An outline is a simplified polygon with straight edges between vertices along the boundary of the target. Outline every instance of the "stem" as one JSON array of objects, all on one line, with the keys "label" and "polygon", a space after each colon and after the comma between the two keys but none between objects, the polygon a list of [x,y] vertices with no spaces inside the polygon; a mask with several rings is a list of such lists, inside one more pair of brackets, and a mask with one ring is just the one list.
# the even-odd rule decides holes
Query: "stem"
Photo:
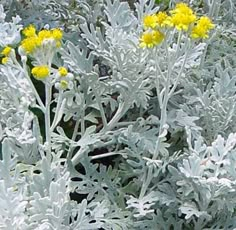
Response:
[{"label": "stem", "polygon": [[121,153],[117,152],[108,152],[110,153],[106,153],[94,156],[91,157],[91,160],[94,160],[107,157],[117,155],[121,155]]},{"label": "stem", "polygon": [[[108,124],[106,125],[108,126],[104,127],[103,128],[101,131],[101,132],[105,132],[113,128],[115,125],[120,119],[123,115],[124,113],[124,109],[126,104],[125,102],[121,102],[123,103],[119,104],[119,106],[115,114]],[[127,110],[126,108],[125,112]]]},{"label": "stem", "polygon": [[[143,198],[149,185],[150,184],[153,177],[152,172],[153,172],[153,168],[151,167],[149,167],[148,170],[147,176],[145,181],[143,182],[141,190],[139,197],[140,199]],[[145,179],[145,174],[143,178]]]},{"label": "stem", "polygon": [[212,0],[210,4],[209,17],[213,17],[214,11],[216,6],[217,0]]},{"label": "stem", "polygon": [[101,116],[103,124],[103,126],[106,130],[107,125],[107,121],[104,110],[102,103],[100,99],[100,97],[97,93],[96,89],[92,86],[93,91],[97,102],[98,103]]},{"label": "stem", "polygon": [[156,48],[156,52],[154,52],[155,65],[156,69],[156,75],[158,80],[158,74],[157,70],[158,70],[160,74],[164,81],[165,77],[160,67],[158,57],[158,53]]},{"label": "stem", "polygon": [[71,140],[74,141],[75,141],[77,135],[80,122],[80,121],[81,120],[77,119],[74,129],[73,134]]},{"label": "stem", "polygon": [[50,84],[46,82],[45,86],[46,98],[46,104],[45,119],[46,136],[46,142],[48,143],[47,150],[48,155],[48,159],[50,159],[51,153],[51,138],[50,121],[50,110],[51,96],[51,92],[52,88]]},{"label": "stem", "polygon": [[[186,62],[187,57],[188,53],[188,49],[183,63],[183,64],[174,84],[174,85],[170,92],[170,86],[171,74],[173,70],[174,66],[174,62],[171,67],[171,64],[170,66],[169,52],[167,47],[165,47],[167,58],[168,56],[168,62],[167,79],[165,83],[165,90],[162,103],[160,105],[161,110],[161,114],[159,130],[154,152],[152,159],[152,160],[156,160],[158,156],[158,150],[160,142],[160,137],[162,133],[164,125],[165,125],[167,118],[167,106],[170,96],[171,95],[172,95],[174,91],[177,86],[179,79],[181,75]],[[145,194],[147,189],[150,184],[153,177],[152,173],[153,169],[149,166],[147,176],[145,183],[143,183],[140,194],[140,198],[142,198]],[[182,34],[181,30],[178,35],[177,48],[176,47],[175,61],[177,58],[177,54],[179,51]],[[155,60],[158,60],[157,54],[156,52],[156,56]],[[158,69],[158,65],[156,65],[156,70]]]},{"label": "stem", "polygon": [[62,100],[62,92],[60,89],[57,103],[55,114],[54,117],[50,130],[53,131],[56,125],[55,123],[56,123],[58,116],[58,112],[59,112]]},{"label": "stem", "polygon": [[72,164],[72,165],[76,166],[79,162],[79,160],[84,153],[89,151],[89,147],[86,146],[85,148],[80,148],[76,153],[71,160]]},{"label": "stem", "polygon": [[114,126],[117,127],[124,127],[122,126],[126,127],[130,125],[132,125],[136,123],[133,121],[129,121],[127,122],[119,122]]},{"label": "stem", "polygon": [[17,62],[19,67],[22,69],[25,74],[26,77],[31,87],[31,89],[32,89],[37,101],[38,102],[41,109],[45,114],[45,110],[46,110],[44,105],[34,85],[31,80],[27,70],[26,63],[25,61],[21,61],[23,62],[23,68],[20,66],[18,62]]},{"label": "stem", "polygon": [[180,44],[182,36],[182,29],[181,32],[180,30],[178,34],[177,47],[175,55],[175,60],[177,58],[177,54],[178,54],[180,48]]},{"label": "stem", "polygon": [[209,44],[211,44],[214,37],[215,37],[215,32],[210,39],[206,41],[208,42],[204,43],[206,44],[204,51],[201,57],[199,68],[201,70],[202,69],[206,58],[207,52],[207,51]]},{"label": "stem", "polygon": [[[77,136],[79,126],[80,122],[80,119],[77,119],[73,132],[71,140],[74,141],[75,141],[75,140]],[[74,149],[75,148],[70,146],[69,150],[68,151],[68,156],[67,154],[68,159],[71,159],[72,158],[72,154]]]},{"label": "stem", "polygon": [[[85,113],[85,109],[82,110],[81,119],[81,134],[82,136],[85,132],[85,118],[84,120]],[[78,131],[78,126],[77,129]]]},{"label": "stem", "polygon": [[160,107],[162,103],[161,99],[160,86],[159,77],[158,70],[161,76],[163,81],[165,80],[165,77],[160,67],[158,57],[157,48],[155,53],[154,51],[154,56],[156,71],[156,76],[155,85],[157,93],[157,96],[159,105]]},{"label": "stem", "polygon": [[[208,45],[211,44],[212,38],[215,36],[212,36],[211,39],[210,39],[206,42],[206,46],[202,56],[201,57],[200,66],[199,66],[201,70],[203,67],[203,65],[206,57]],[[212,2],[210,4],[209,17],[212,18],[214,13],[217,2],[217,0],[212,0]],[[217,15],[216,16],[217,18]]]},{"label": "stem", "polygon": [[[86,147],[82,149],[82,148],[79,149],[72,158],[71,161],[74,166],[76,166],[78,164],[79,160],[82,156],[85,153],[91,151],[91,149],[88,148],[90,147]],[[114,140],[110,140],[110,141],[100,144],[96,145],[92,150],[102,148],[107,148],[105,147],[110,146],[116,143],[116,141]],[[93,156],[92,159],[99,159],[97,158],[107,157],[109,153],[107,153],[107,155],[102,154],[97,156]],[[114,152],[111,152],[115,154],[110,154],[113,155],[118,154],[122,155],[122,153]],[[116,148],[115,152],[116,150],[117,150]]]},{"label": "stem", "polygon": [[184,67],[186,63],[190,48],[189,45],[189,41],[188,44],[187,51],[186,51],[183,63],[179,72],[173,86],[170,91],[168,97],[168,101],[169,99],[173,94],[178,84],[180,78],[183,72]]}]

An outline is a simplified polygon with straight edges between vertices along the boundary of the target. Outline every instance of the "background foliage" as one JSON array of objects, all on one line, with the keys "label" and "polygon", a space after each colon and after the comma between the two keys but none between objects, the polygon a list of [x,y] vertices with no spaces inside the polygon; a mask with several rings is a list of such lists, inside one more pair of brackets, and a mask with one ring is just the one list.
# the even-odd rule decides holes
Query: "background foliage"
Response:
[{"label": "background foliage", "polygon": [[[235,50],[236,42],[235,25],[236,15],[235,2],[231,0],[219,0],[185,1],[200,15],[207,15],[212,18],[216,26],[209,39],[195,44],[184,66],[185,70],[176,88],[167,105],[166,122],[160,130],[162,111],[156,86],[155,60],[150,50],[139,48],[138,43],[142,28],[142,17],[155,11],[171,9],[179,1],[155,1],[83,0],[68,1],[50,0],[41,2],[37,0],[9,1],[0,0],[0,45],[2,49],[7,45],[17,48],[21,39],[21,29],[28,24],[34,24],[38,29],[59,27],[64,30],[63,46],[54,58],[53,65],[58,67],[64,64],[74,76],[70,88],[62,93],[59,101],[60,92],[54,87],[53,92],[51,117],[58,116],[52,134],[52,152],[49,159],[45,154],[46,150],[43,114],[38,108],[35,96],[31,86],[19,66],[13,64],[10,66],[0,65],[0,132],[1,148],[0,175],[0,229],[36,229],[40,230],[53,229],[116,229],[158,229],[162,230],[203,229],[236,229],[236,189],[236,73]],[[175,68],[171,80],[172,88],[182,65],[185,51],[183,44],[177,52],[175,43],[169,46],[171,53],[176,53]],[[43,102],[45,101],[44,85],[39,81],[32,80]],[[159,59],[164,72],[168,63],[162,47],[162,54]],[[160,81],[160,90],[165,91],[164,81]],[[28,61],[28,68],[32,68],[32,63]],[[21,63],[20,57],[15,57]],[[56,110],[58,102],[60,107]]]}]

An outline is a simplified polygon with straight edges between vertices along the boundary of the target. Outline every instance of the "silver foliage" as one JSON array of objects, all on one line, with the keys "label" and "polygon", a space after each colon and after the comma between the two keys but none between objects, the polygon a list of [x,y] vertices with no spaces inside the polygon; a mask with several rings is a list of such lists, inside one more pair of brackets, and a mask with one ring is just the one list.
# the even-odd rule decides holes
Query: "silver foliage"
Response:
[{"label": "silver foliage", "polygon": [[[235,43],[235,3],[231,1],[188,1],[198,13],[210,15],[216,24],[216,28],[208,41],[200,42],[192,42],[183,35],[178,43],[173,35],[174,43],[170,38],[167,48],[163,46],[151,51],[139,48],[139,38],[142,31],[142,19],[144,15],[157,11],[163,7],[172,7],[177,1],[170,1],[157,5],[154,1],[138,0],[132,9],[127,2],[116,0],[103,0],[91,1],[87,0],[67,1],[50,0],[43,3],[39,1],[0,1],[0,45],[1,49],[7,45],[19,46],[22,26],[33,22],[37,28],[57,26],[63,28],[65,33],[63,46],[53,60],[54,70],[61,66],[66,66],[70,73],[69,89],[59,91],[55,86],[51,103],[56,105],[51,114],[54,121],[51,128],[51,155],[46,155],[48,143],[45,143],[40,116],[34,109],[39,109],[38,100],[26,74],[31,71],[24,69],[24,60],[13,53],[15,59],[7,65],[0,65],[0,137],[1,145],[0,176],[0,229],[36,229],[40,230],[53,229],[143,229],[177,230],[186,229],[235,229],[236,191],[236,149],[235,84],[236,80]],[[166,92],[170,95],[166,108],[165,120],[163,120],[163,99]],[[167,90],[166,72],[171,68],[171,76]],[[157,74],[157,60],[163,74]],[[113,158],[107,164],[105,157]],[[41,20],[36,19],[41,14]],[[168,50],[170,57],[166,57]]]}]

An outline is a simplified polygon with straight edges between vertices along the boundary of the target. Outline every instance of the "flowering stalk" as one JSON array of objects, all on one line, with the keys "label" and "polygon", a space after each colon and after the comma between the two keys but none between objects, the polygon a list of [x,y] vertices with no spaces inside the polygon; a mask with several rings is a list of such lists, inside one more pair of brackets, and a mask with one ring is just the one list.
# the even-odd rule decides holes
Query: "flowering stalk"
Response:
[{"label": "flowering stalk", "polygon": [[178,84],[180,78],[183,72],[184,68],[184,67],[186,63],[190,48],[191,42],[190,45],[188,40],[187,43],[187,48],[183,62],[183,63],[179,72],[173,86],[172,87],[169,93],[168,94],[168,101],[172,95],[173,95],[176,88]]},{"label": "flowering stalk", "polygon": [[46,138],[47,147],[47,151],[48,155],[47,154],[48,159],[50,159],[51,153],[51,133],[50,126],[51,128],[50,121],[50,112],[51,96],[51,92],[52,88],[50,84],[45,84],[46,101],[46,110],[44,115],[45,121]]},{"label": "flowering stalk", "polygon": [[[144,27],[147,31],[140,37],[140,47],[147,48],[152,48],[158,46],[164,39],[165,55],[166,55],[167,71],[165,74],[161,71],[158,52],[153,52],[154,56],[156,73],[156,78],[155,82],[158,101],[161,110],[159,131],[152,159],[154,161],[157,159],[159,151],[160,139],[165,133],[167,116],[167,105],[169,100],[174,93],[176,89],[185,66],[190,48],[189,44],[190,39],[203,39],[208,38],[209,31],[214,28],[214,25],[208,17],[204,16],[199,18],[187,4],[183,3],[177,3],[175,8],[169,11],[169,15],[163,12],[158,12],[160,13],[145,16],[143,21]],[[173,85],[171,83],[171,78],[178,56],[183,33],[185,33],[185,37],[187,42],[187,47],[183,62]],[[144,196],[153,178],[153,169],[151,165],[143,178],[145,182],[142,186],[139,198]],[[176,31],[178,31],[178,36],[176,50],[172,60],[171,59],[167,44],[173,41]],[[159,30],[162,35],[162,39],[157,40],[157,35],[154,36],[154,32]],[[169,29],[165,30],[166,34],[162,33],[163,28],[174,28],[173,33],[168,33]],[[163,80],[163,88],[160,93],[160,88],[159,79],[160,75]],[[214,4],[210,6],[214,9]]]},{"label": "flowering stalk", "polygon": [[[160,137],[161,137],[164,130],[165,130],[165,126],[167,118],[167,108],[168,102],[170,98],[173,94],[179,82],[181,76],[184,70],[184,68],[189,52],[190,47],[188,46],[185,54],[184,59],[179,72],[175,80],[174,84],[171,89],[171,77],[174,67],[174,63],[172,63],[173,68],[172,66],[171,68],[171,63],[169,61],[169,53],[168,48],[164,50],[166,50],[166,55],[168,62],[168,67],[166,75],[166,79],[164,87],[164,92],[163,99],[159,100],[159,102],[161,110],[160,123],[158,136],[153,155],[152,160],[156,160],[158,156],[158,152],[160,141]],[[152,180],[153,176],[153,169],[151,165],[150,167],[149,165],[147,174],[143,176],[145,183],[142,185],[140,193],[139,198],[142,198],[145,194]],[[163,76],[163,73],[160,68],[158,58],[159,57],[158,52],[154,52],[154,58],[156,66],[156,75],[158,79],[159,75]],[[180,30],[179,32],[176,51],[175,57],[176,61],[177,59],[178,52],[180,48],[182,33]],[[159,88],[156,88],[157,94],[160,92]],[[187,44],[189,40],[187,38]],[[157,87],[159,86],[158,84]]]}]

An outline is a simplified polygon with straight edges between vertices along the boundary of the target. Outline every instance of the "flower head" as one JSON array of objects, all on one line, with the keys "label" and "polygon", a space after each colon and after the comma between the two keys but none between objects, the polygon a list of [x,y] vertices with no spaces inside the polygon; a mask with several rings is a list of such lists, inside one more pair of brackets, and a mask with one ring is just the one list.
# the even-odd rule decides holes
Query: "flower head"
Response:
[{"label": "flower head", "polygon": [[44,43],[45,44],[44,42],[48,40],[52,40],[55,41],[55,48],[57,48],[61,46],[61,41],[63,34],[61,30],[56,28],[55,29],[47,30],[49,29],[44,29],[38,32],[38,35],[34,26],[32,25],[30,25],[23,30],[23,34],[27,37],[26,38],[22,40],[21,45],[27,54],[31,54],[35,52],[36,49],[41,47]]},{"label": "flower head", "polygon": [[176,8],[170,11],[171,16],[168,20],[168,25],[173,26],[175,26],[178,30],[182,30],[186,31],[188,30],[190,25],[196,21],[196,16],[192,10],[192,9],[187,6],[187,4],[183,3],[178,3],[176,6]]},{"label": "flower head", "polygon": [[7,46],[2,50],[1,55],[8,56],[9,56],[12,49],[11,47]]},{"label": "flower head", "polygon": [[60,88],[64,90],[68,88],[68,82],[65,80],[61,80],[60,83]]},{"label": "flower head", "polygon": [[162,42],[164,38],[164,34],[161,32],[157,30],[152,32],[153,40],[154,44],[157,45],[161,43]]},{"label": "flower head", "polygon": [[144,48],[145,47],[151,48],[161,43],[164,38],[164,34],[157,30],[153,31],[148,31],[143,33],[140,40],[141,44],[140,42],[140,47]]},{"label": "flower head", "polygon": [[144,28],[152,28],[154,29],[157,25],[157,16],[154,14],[150,15],[146,15],[143,19],[143,22]]},{"label": "flower head", "polygon": [[68,73],[67,69],[64,67],[59,67],[58,71],[61,77],[65,77]]},{"label": "flower head", "polygon": [[34,76],[36,79],[42,80],[48,77],[50,72],[49,67],[47,66],[37,66],[33,68],[31,72]]},{"label": "flower head", "polygon": [[29,54],[33,53],[36,49],[36,48],[40,47],[41,43],[41,40],[36,36],[34,37],[29,37],[24,39],[21,43],[21,45],[27,54]]},{"label": "flower head", "polygon": [[6,64],[8,61],[8,57],[3,57],[5,58],[2,58],[1,62],[3,63],[1,64]]},{"label": "flower head", "polygon": [[34,26],[35,25],[29,25],[28,27],[24,28],[23,32],[22,33],[27,37],[31,37],[36,36],[36,30]]},{"label": "flower head", "polygon": [[212,22],[208,17],[204,16],[202,16],[197,22],[197,23],[193,28],[191,32],[191,37],[195,39],[200,38],[208,38],[209,29],[210,30],[214,28],[214,24]]},{"label": "flower head", "polygon": [[165,22],[168,17],[169,16],[165,13],[167,12],[160,12],[162,11],[158,12],[156,16],[157,24],[162,27],[165,26]]},{"label": "flower head", "polygon": [[40,31],[39,30],[38,36],[41,41],[43,41],[43,40],[52,38],[52,34],[50,30],[44,29]]},{"label": "flower head", "polygon": [[51,30],[52,34],[52,36],[56,41],[57,39],[57,41],[62,39],[63,34],[61,30],[57,28]]},{"label": "flower head", "polygon": [[179,13],[189,15],[193,14],[193,12],[191,8],[185,3],[184,3],[180,2],[182,3],[177,3],[175,9],[171,10],[170,12],[171,14],[175,14]]}]

